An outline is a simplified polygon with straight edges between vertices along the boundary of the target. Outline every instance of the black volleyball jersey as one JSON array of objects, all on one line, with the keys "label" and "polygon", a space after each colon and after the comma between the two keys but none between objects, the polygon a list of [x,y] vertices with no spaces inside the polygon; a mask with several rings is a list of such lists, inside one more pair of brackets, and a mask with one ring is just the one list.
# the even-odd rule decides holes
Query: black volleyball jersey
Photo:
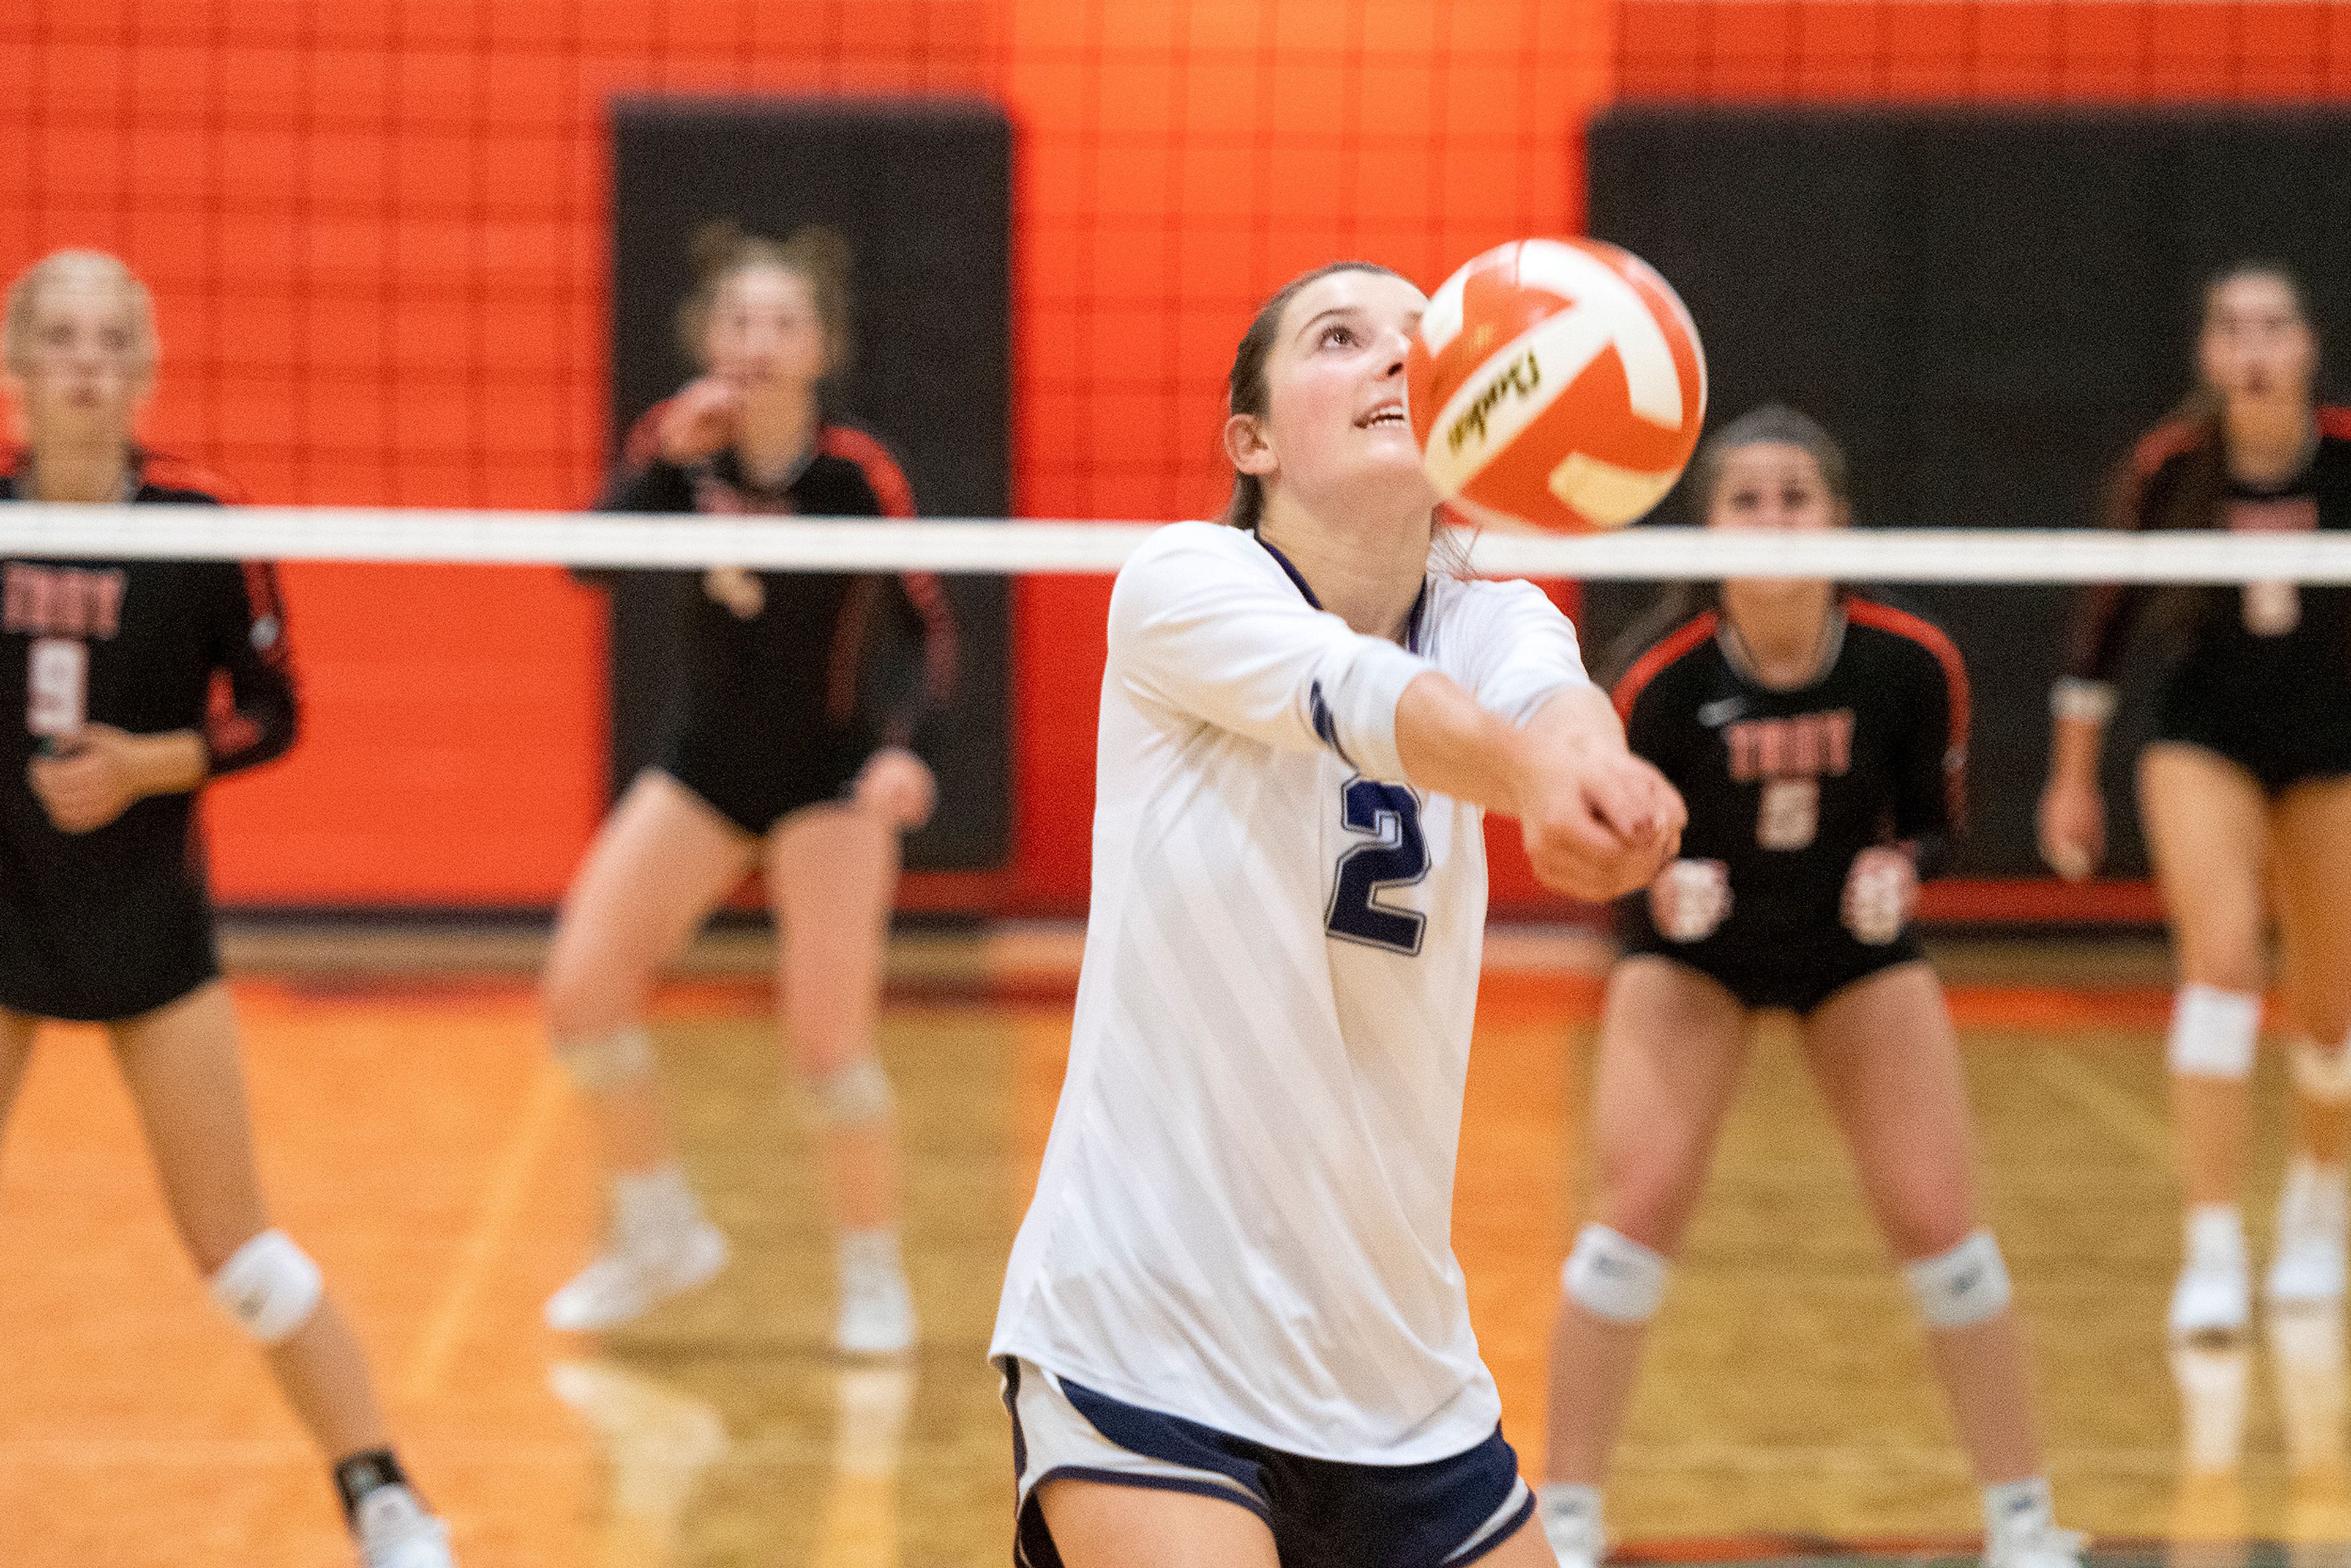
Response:
[{"label": "black volleyball jersey", "polygon": [[[2351,588],[2259,581],[2245,585],[2180,589],[2145,584],[2102,586],[2086,591],[2077,599],[2064,671],[2076,679],[2111,683],[2137,620],[2153,605],[2172,610],[2165,628],[2171,676],[2192,680],[2220,704],[2252,703],[2270,711],[2289,708],[2338,723],[2351,708]],[[2218,526],[2235,532],[2351,530],[2351,410],[2328,407],[2318,410],[2319,438],[2304,470],[2277,490],[2261,491],[2229,479],[2220,500]],[[2125,474],[2113,522],[2138,531],[2166,528],[2185,486],[2194,483],[2199,427],[2191,421],[2175,419],[2141,440]]]},{"label": "black volleyball jersey", "polygon": [[[139,800],[112,823],[86,834],[64,834],[52,826],[27,780],[30,760],[86,724],[110,726],[139,736],[191,729],[203,737],[213,778],[256,766],[285,753],[296,737],[299,712],[281,601],[273,568],[263,562],[0,559],[0,898],[110,899],[157,880],[202,883],[191,793],[160,795]],[[132,503],[219,506],[219,483],[172,460],[136,453]],[[0,474],[0,501],[17,499],[21,453]]]},{"label": "black volleyball jersey", "polygon": [[[851,737],[867,746],[912,745],[951,695],[956,671],[956,630],[946,593],[935,574],[760,572],[764,608],[746,620],[701,592],[690,596],[686,730],[761,751],[814,737]],[[597,504],[602,511],[913,517],[912,489],[885,447],[872,436],[846,426],[826,425],[802,467],[779,489],[767,492],[747,483],[732,448],[689,467],[659,456],[657,432],[666,403],[641,418],[627,442],[623,468]],[[923,643],[919,674],[893,690],[876,690],[869,643],[883,615],[906,617]]]},{"label": "black volleyball jersey", "polygon": [[[1969,717],[1968,681],[1959,650],[1939,629],[1916,616],[1848,591],[1838,601],[1834,647],[1824,674],[1801,689],[1778,691],[1753,681],[1734,652],[1719,611],[1708,610],[1669,632],[1631,666],[1614,694],[1631,749],[1657,767],[1680,792],[1688,809],[1680,855],[1720,862],[1728,868],[1732,906],[1716,940],[1775,942],[1799,948],[1840,936],[1843,890],[1853,860],[1865,847],[1914,844],[1925,875],[1962,819]],[[1646,894],[1622,901],[1620,923],[1646,928]]]}]

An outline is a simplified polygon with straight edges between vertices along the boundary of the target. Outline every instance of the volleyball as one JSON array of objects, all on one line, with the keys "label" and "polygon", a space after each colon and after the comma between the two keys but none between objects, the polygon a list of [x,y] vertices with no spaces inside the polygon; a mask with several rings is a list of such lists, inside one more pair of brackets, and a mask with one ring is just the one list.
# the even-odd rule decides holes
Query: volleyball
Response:
[{"label": "volleyball", "polygon": [[1674,289],[1652,268],[1623,248],[1593,239],[1534,239],[1513,242],[1479,255],[1457,271],[1433,294],[1411,346],[1407,367],[1411,416],[1427,474],[1442,499],[1475,522],[1567,532],[1622,527],[1652,509],[1677,480],[1698,442],[1707,402],[1704,358],[1695,325]]}]

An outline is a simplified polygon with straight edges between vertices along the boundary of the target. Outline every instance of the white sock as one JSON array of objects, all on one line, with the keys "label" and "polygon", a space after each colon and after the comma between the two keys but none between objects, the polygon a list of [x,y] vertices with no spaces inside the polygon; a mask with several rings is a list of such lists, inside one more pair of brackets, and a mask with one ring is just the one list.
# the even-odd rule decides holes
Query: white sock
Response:
[{"label": "white sock", "polygon": [[2040,1477],[1987,1486],[1983,1490],[1984,1517],[1989,1536],[2011,1538],[2053,1527],[2053,1504],[2050,1483],[2045,1477]]},{"label": "white sock", "polygon": [[2185,1224],[2187,1260],[2189,1268],[2241,1271],[2246,1267],[2247,1250],[2241,1208],[2234,1204],[2200,1204],[2189,1208]]},{"label": "white sock", "polygon": [[1537,1489],[1539,1512],[1544,1521],[1567,1520],[1588,1520],[1597,1526],[1602,1511],[1602,1492],[1599,1487],[1584,1483],[1549,1482]]},{"label": "white sock", "polygon": [[2296,1221],[2329,1232],[2341,1227],[2346,1200],[2346,1169],[2343,1164],[2320,1164],[2306,1154],[2297,1153],[2290,1163],[2282,1187],[2281,1223]]},{"label": "white sock", "polygon": [[611,1183],[616,1236],[624,1245],[641,1241],[658,1242],[690,1231],[703,1218],[700,1205],[680,1165],[673,1160],[644,1173],[616,1173]]},{"label": "white sock", "polygon": [[837,1256],[843,1274],[884,1270],[902,1271],[899,1234],[895,1226],[884,1226],[844,1232],[839,1237]]}]

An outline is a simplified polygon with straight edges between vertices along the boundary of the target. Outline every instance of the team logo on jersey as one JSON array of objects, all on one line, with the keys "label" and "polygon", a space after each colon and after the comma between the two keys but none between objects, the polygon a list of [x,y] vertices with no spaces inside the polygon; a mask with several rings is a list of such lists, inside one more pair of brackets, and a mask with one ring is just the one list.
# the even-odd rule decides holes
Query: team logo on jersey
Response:
[{"label": "team logo on jersey", "polygon": [[5,586],[0,586],[0,620],[6,632],[31,636],[110,640],[118,634],[127,578],[121,569],[53,568],[13,561],[5,565]]},{"label": "team logo on jersey", "polygon": [[1746,698],[1734,695],[1704,703],[1696,710],[1696,718],[1702,727],[1718,728],[1741,716],[1746,710]]},{"label": "team logo on jersey", "polygon": [[1849,771],[1855,717],[1851,708],[1783,717],[1747,720],[1731,724],[1725,732],[1732,779],[1742,783],[1762,779],[1841,777]]}]

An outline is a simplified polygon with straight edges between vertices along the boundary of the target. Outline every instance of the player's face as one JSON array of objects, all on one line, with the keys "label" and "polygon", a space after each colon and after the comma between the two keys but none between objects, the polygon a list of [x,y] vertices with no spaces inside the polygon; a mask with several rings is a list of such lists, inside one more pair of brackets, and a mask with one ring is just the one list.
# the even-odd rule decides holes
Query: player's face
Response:
[{"label": "player's face", "polygon": [[825,329],[808,280],[796,272],[778,267],[760,266],[737,270],[718,290],[707,327],[706,351],[709,372],[736,385],[747,397],[781,389],[803,390],[820,379],[827,368],[828,350]]},{"label": "player's face", "polygon": [[127,440],[150,382],[136,304],[111,280],[75,278],[69,275],[41,286],[35,298],[26,358],[12,379],[21,402],[26,435],[35,442],[94,438]]},{"label": "player's face", "polygon": [[1405,367],[1407,345],[1426,302],[1419,288],[1401,277],[1369,272],[1341,272],[1314,281],[1290,302],[1267,366],[1268,411],[1263,428],[1279,482],[1301,496],[1360,505],[1433,509],[1436,498],[1426,479],[1407,413]]},{"label": "player's face", "polygon": [[2314,332],[2302,315],[2293,290],[2281,278],[2254,272],[2228,278],[2211,290],[2199,346],[2201,373],[2212,387],[2231,399],[2309,398],[2314,380],[2318,348]]},{"label": "player's face", "polygon": [[1732,448],[1721,460],[1707,517],[1708,527],[1801,529],[1831,528],[1844,522],[1844,507],[1829,487],[1813,454],[1801,445],[1782,443],[1756,443]]}]

